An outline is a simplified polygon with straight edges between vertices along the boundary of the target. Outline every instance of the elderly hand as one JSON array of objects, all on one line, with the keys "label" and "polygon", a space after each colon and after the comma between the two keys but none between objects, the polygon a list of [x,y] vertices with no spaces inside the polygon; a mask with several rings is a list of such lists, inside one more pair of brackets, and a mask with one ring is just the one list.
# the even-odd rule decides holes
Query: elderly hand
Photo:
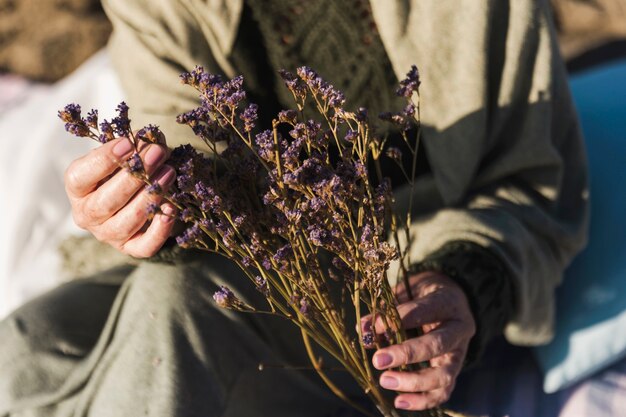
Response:
[{"label": "elderly hand", "polygon": [[[373,366],[380,370],[387,370],[380,375],[380,386],[400,393],[395,399],[396,408],[411,410],[423,410],[435,407],[448,400],[464,361],[470,340],[476,332],[475,322],[464,291],[450,278],[440,273],[432,272],[424,272],[410,277],[410,285],[414,299],[410,301],[403,285],[399,288],[397,309],[405,329],[420,328],[425,332],[422,336],[410,339],[401,344],[378,349],[373,358]],[[404,372],[391,369],[410,364],[415,364],[429,360],[431,367],[412,372]],[[381,321],[376,321],[374,328],[377,333],[382,334],[386,329]],[[367,317],[361,322],[364,328],[372,328]]]},{"label": "elderly hand", "polygon": [[[92,233],[98,240],[108,243],[122,252],[135,257],[148,257],[154,255],[170,235],[174,222],[171,216],[158,214],[149,222],[147,210],[149,203],[159,204],[162,197],[146,192],[145,183],[120,167],[120,163],[127,160],[133,152],[129,139],[119,138],[103,145],[71,163],[65,174],[65,188],[70,201],[74,220],[78,226]],[[174,168],[163,164],[167,156],[167,148],[159,145],[141,143],[140,152],[146,171],[151,178],[157,180],[164,191],[172,184],[175,178]],[[164,203],[161,207],[163,213],[174,214],[174,208],[170,203]]]}]

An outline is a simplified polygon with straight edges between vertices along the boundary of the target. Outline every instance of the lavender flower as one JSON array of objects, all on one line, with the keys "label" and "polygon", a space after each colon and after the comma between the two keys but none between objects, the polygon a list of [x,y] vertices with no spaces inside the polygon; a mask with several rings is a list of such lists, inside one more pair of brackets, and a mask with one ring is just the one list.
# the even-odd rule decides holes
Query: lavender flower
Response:
[{"label": "lavender flower", "polygon": [[363,344],[366,348],[370,348],[374,346],[375,342],[375,338],[373,333],[369,332],[367,332],[363,334],[362,339]]},{"label": "lavender flower", "polygon": [[112,119],[111,123],[113,127],[114,131],[117,136],[131,136],[130,121],[129,116],[129,108],[127,104],[122,101],[117,107],[118,116]]},{"label": "lavender flower", "polygon": [[141,129],[135,134],[136,138],[142,141],[150,143],[154,143],[164,145],[165,143],[165,136],[158,126],[151,124]]},{"label": "lavender flower", "polygon": [[99,141],[102,143],[106,143],[111,140],[115,139],[113,127],[111,125],[107,120],[104,120],[100,125],[100,131],[101,133],[99,137]]},{"label": "lavender flower", "polygon": [[146,212],[148,216],[149,219],[151,219],[157,214],[160,212],[160,206],[154,203],[149,203],[148,207],[146,208]]},{"label": "lavender flower", "polygon": [[350,129],[349,128],[344,137],[344,138],[346,141],[351,143],[355,142],[358,136],[358,132],[354,130]]},{"label": "lavender flower", "polygon": [[85,118],[85,122],[88,127],[95,129],[97,129],[98,125],[98,110],[92,109],[93,110],[89,111],[87,117]]},{"label": "lavender flower", "polygon": [[258,106],[253,103],[248,106],[240,116],[241,119],[244,123],[244,131],[249,132],[255,127],[255,123],[258,118]]},{"label": "lavender flower", "polygon": [[266,279],[260,276],[255,276],[255,281],[257,288],[261,293],[267,297],[269,294],[270,290]]},{"label": "lavender flower", "polygon": [[137,173],[144,172],[144,167],[143,162],[139,154],[137,153],[133,153],[131,157],[129,158],[128,163],[128,167],[131,173]]},{"label": "lavender flower", "polygon": [[219,306],[225,308],[229,308],[235,305],[237,299],[233,292],[229,288],[225,286],[221,286],[219,290],[214,293],[213,298],[218,305]]},{"label": "lavender flower", "polygon": [[287,109],[289,110],[282,110],[278,115],[278,120],[282,123],[287,123],[293,125],[297,124],[297,115],[298,115],[296,111],[291,109]]},{"label": "lavender flower", "polygon": [[403,97],[410,98],[414,92],[417,92],[421,83],[419,73],[417,66],[412,65],[411,70],[406,74],[406,78],[400,81],[400,86],[396,92],[397,95]]}]

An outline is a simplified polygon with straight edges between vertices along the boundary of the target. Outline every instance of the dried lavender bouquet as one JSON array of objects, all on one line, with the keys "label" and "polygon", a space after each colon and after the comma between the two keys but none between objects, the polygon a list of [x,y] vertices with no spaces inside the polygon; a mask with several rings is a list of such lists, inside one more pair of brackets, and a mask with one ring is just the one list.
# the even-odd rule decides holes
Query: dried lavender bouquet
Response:
[{"label": "dried lavender bouquet", "polygon": [[[103,142],[122,136],[128,137],[136,149],[132,157],[119,163],[144,181],[150,192],[158,194],[178,208],[178,221],[185,225],[184,232],[175,239],[180,246],[218,253],[235,262],[267,300],[267,306],[252,306],[241,300],[228,287],[222,287],[213,297],[220,306],[240,311],[270,314],[285,318],[298,326],[314,369],[334,393],[366,414],[371,414],[349,400],[326,373],[312,346],[312,340],[332,355],[359,384],[384,416],[400,416],[379,385],[368,355],[368,349],[402,342],[408,338],[401,326],[394,293],[387,276],[390,263],[399,259],[402,279],[407,280],[407,256],[398,249],[399,234],[409,235],[410,215],[400,218],[392,211],[393,196],[390,181],[381,173],[380,157],[388,157],[397,162],[411,186],[415,177],[419,131],[418,72],[415,65],[400,84],[397,94],[407,99],[407,105],[401,112],[383,114],[382,118],[398,126],[412,160],[409,167],[403,167],[400,149],[389,147],[371,128],[366,108],[351,112],[344,109],[345,96],[307,67],[298,68],[296,75],[286,71],[279,72],[294,99],[295,109],[281,111],[273,121],[270,129],[257,132],[258,106],[247,103],[242,76],[226,81],[199,68],[181,75],[181,81],[200,92],[201,106],[178,116],[177,121],[188,126],[214,152],[208,157],[187,144],[173,150],[169,162],[177,171],[177,182],[167,193],[148,177],[138,152],[140,142],[165,143],[165,139],[158,127],[150,125],[133,134],[126,104],[118,105],[118,117],[99,124],[96,109],[83,118],[78,105],[68,105],[59,114],[70,133]],[[364,313],[382,319],[388,329],[383,336],[365,331],[358,324]],[[304,117],[310,109],[316,112],[321,122]],[[147,208],[152,215],[160,211],[159,206],[154,204]],[[443,415],[439,409],[417,415]],[[370,175],[369,166],[375,167],[375,175]],[[218,151],[218,144],[227,146],[223,151]]]}]

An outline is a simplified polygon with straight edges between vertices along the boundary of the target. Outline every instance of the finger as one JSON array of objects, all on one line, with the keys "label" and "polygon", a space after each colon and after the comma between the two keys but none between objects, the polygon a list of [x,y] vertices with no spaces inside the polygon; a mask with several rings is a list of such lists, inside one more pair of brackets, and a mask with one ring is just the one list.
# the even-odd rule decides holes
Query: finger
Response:
[{"label": "finger", "polygon": [[[88,227],[95,224],[100,224],[112,217],[115,213],[126,205],[131,199],[144,185],[144,181],[130,173],[127,169],[119,171],[90,194],[75,202],[77,206],[76,215],[76,220],[79,225]],[[141,151],[140,154],[144,163],[147,175],[152,175],[164,161],[167,155],[166,148],[153,144]]]},{"label": "finger", "polygon": [[383,388],[396,391],[413,393],[418,392],[426,392],[447,387],[455,382],[458,372],[456,364],[452,364],[442,367],[434,367],[426,368],[413,372],[385,371],[380,378],[380,384]]},{"label": "finger", "polygon": [[399,409],[412,410],[426,410],[434,408],[449,400],[451,392],[454,388],[454,384],[451,386],[421,393],[407,393],[398,395],[394,402],[395,407]]},{"label": "finger", "polygon": [[129,139],[125,138],[118,138],[94,149],[84,156],[72,162],[65,173],[65,184],[68,195],[72,197],[82,197],[88,194],[94,190],[102,180],[114,173],[120,167],[120,161],[124,161],[132,154],[133,148]]},{"label": "finger", "polygon": [[[113,243],[117,242],[120,245],[124,243],[139,231],[148,220],[149,216],[147,209],[151,203],[156,204],[160,203],[162,197],[157,194],[151,194],[145,188],[138,193],[121,209],[111,217],[93,230],[94,235],[100,240]],[[167,190],[171,185],[175,178],[175,170],[171,167],[165,164],[154,177],[163,190]]]},{"label": "finger", "polygon": [[424,296],[436,290],[442,282],[451,281],[451,279],[442,273],[434,271],[423,271],[410,277],[409,279],[411,291],[410,295],[406,288],[404,281],[398,283],[394,288],[396,299],[399,304]]},{"label": "finger", "polygon": [[132,238],[122,245],[122,251],[127,254],[137,258],[145,258],[155,255],[172,233],[175,222],[175,209],[170,203],[164,203],[161,207],[163,214],[157,214],[150,223],[147,229],[143,232],[139,232]]},{"label": "finger", "polygon": [[429,360],[451,351],[464,341],[468,340],[466,325],[462,322],[456,321],[444,323],[445,324],[419,337],[410,339],[400,344],[394,345],[378,350],[373,357],[372,361],[375,368],[379,370],[398,367],[409,364],[417,363]]},{"label": "finger", "polygon": [[[444,321],[458,317],[458,307],[452,298],[446,292],[443,291],[430,294],[421,298],[398,305],[397,308],[403,328],[408,329],[415,328],[419,328],[427,324]],[[387,328],[382,318],[378,317],[374,327],[375,331],[380,334],[384,333]]]}]

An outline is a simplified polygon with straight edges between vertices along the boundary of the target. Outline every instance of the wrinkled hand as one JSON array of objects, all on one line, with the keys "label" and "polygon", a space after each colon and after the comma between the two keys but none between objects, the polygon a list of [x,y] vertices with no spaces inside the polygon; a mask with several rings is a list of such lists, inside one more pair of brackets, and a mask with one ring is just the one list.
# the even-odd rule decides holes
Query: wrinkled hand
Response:
[{"label": "wrinkled hand", "polygon": [[[476,330],[474,319],[464,292],[453,280],[442,274],[434,272],[424,272],[410,277],[410,284],[414,298],[410,300],[403,286],[399,287],[397,307],[404,329],[420,328],[425,332],[422,336],[410,339],[401,344],[379,349],[373,357],[373,364],[376,369],[387,370],[380,375],[381,387],[399,392],[395,400],[396,408],[411,410],[423,410],[435,407],[448,400],[464,361],[470,341]],[[389,369],[409,364],[415,364],[429,360],[431,367],[412,372],[403,372]],[[383,323],[377,320],[374,327],[376,332],[382,334],[385,330]],[[363,329],[372,329],[372,325],[367,316],[362,322]]]},{"label": "wrinkled hand", "polygon": [[[132,153],[131,143],[125,138],[118,138],[92,151],[71,163],[65,173],[65,188],[71,204],[73,218],[78,226],[92,233],[98,240],[108,243],[122,252],[135,257],[148,257],[154,255],[170,235],[174,224],[173,217],[163,214],[157,214],[150,222],[148,218],[147,208],[150,202],[157,204],[161,203],[161,197],[147,192],[144,182],[120,167],[120,162],[126,161]],[[162,189],[166,190],[173,182],[175,178],[174,168],[164,164],[168,151],[164,146],[141,143],[140,152],[146,171],[151,178],[158,181]],[[175,208],[168,203],[162,203],[161,210],[165,213],[172,214]]]}]

